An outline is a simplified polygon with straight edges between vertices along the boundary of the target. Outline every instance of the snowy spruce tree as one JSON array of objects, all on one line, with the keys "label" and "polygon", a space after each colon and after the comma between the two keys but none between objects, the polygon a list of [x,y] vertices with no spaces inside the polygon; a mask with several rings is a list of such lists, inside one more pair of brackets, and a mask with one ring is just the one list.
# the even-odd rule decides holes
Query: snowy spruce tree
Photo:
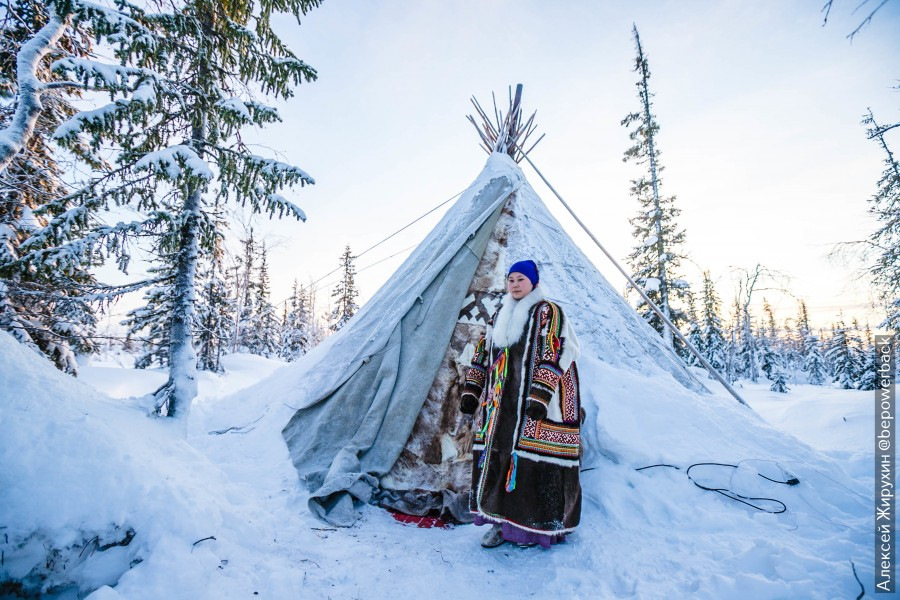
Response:
[{"label": "snowy spruce tree", "polygon": [[[39,260],[26,265],[22,260],[33,231],[47,224],[47,218],[55,213],[42,208],[66,193],[59,150],[52,138],[52,131],[76,112],[70,101],[79,94],[49,68],[50,62],[64,55],[84,57],[90,53],[89,19],[58,18],[55,4],[28,0],[9,0],[4,6],[0,39],[0,329],[6,330],[21,342],[45,354],[63,371],[78,374],[75,354],[92,352],[96,321],[91,301],[95,281],[88,268],[94,264],[64,264]],[[88,161],[92,158],[82,147],[72,148],[74,155]],[[99,20],[94,27],[104,27]]]},{"label": "snowy spruce tree", "polygon": [[763,312],[765,316],[765,325],[757,327],[758,334],[757,342],[760,353],[760,367],[764,375],[771,380],[773,368],[781,363],[779,353],[777,335],[773,312],[771,306],[765,298],[763,298]]},{"label": "snowy spruce tree", "polygon": [[829,371],[827,363],[823,355],[819,338],[813,334],[810,327],[807,307],[804,300],[800,300],[797,322],[798,337],[800,338],[800,368],[806,374],[807,382],[813,385],[823,385],[829,380]]},{"label": "snowy spruce tree", "polygon": [[[675,207],[675,197],[661,195],[661,174],[663,170],[657,138],[659,126],[653,113],[649,86],[650,70],[635,26],[633,32],[637,52],[634,71],[640,76],[637,85],[640,110],[626,116],[622,121],[623,126],[632,128],[629,135],[633,144],[625,153],[624,160],[634,162],[642,168],[642,174],[632,181],[631,194],[639,201],[640,209],[636,217],[630,219],[633,237],[639,242],[628,258],[634,279],[668,319],[679,329],[690,319],[684,309],[689,291],[687,282],[678,275],[680,263],[685,257],[683,250],[685,232],[675,223],[680,210]],[[646,321],[660,333],[669,346],[673,346],[674,335],[641,297],[636,307]]]},{"label": "snowy spruce tree", "polygon": [[198,360],[197,369],[218,373],[224,372],[221,359],[227,348],[232,330],[234,301],[230,296],[225,269],[225,254],[223,240],[219,239],[214,245],[213,252],[202,259],[197,282],[196,321],[195,332]]},{"label": "snowy spruce tree", "polygon": [[736,362],[736,372],[738,377],[747,379],[754,383],[758,382],[760,375],[760,352],[758,340],[752,326],[751,314],[747,306],[736,306],[738,312],[737,331],[735,348]]},{"label": "snowy spruce tree", "polygon": [[266,247],[264,242],[260,247],[259,254],[259,267],[256,275],[256,280],[252,282],[249,292],[254,313],[249,317],[254,326],[245,329],[244,344],[248,352],[262,356],[271,357],[276,355],[279,347],[280,325],[276,310],[271,301],[271,295],[268,268],[268,260]]},{"label": "snowy spruce tree", "polygon": [[355,282],[355,258],[352,254],[348,244],[340,259],[341,279],[336,286],[331,295],[334,304],[330,316],[330,329],[335,332],[341,329],[358,310],[357,300],[358,292]]},{"label": "snowy spruce tree", "polygon": [[293,362],[310,351],[315,344],[315,326],[311,308],[309,290],[299,287],[295,279],[292,290],[292,294],[285,307],[285,313],[280,338],[279,357],[289,362]]},{"label": "snowy spruce tree", "polygon": [[781,341],[782,355],[784,361],[784,365],[790,382],[799,382],[798,374],[802,369],[802,338],[795,329],[790,319],[785,319],[783,327],[784,334]]},{"label": "snowy spruce tree", "polygon": [[708,362],[719,372],[727,371],[728,344],[723,333],[723,326],[719,315],[720,309],[720,300],[717,294],[709,271],[703,271],[703,290],[701,324],[703,344],[703,353]]},{"label": "snowy spruce tree", "polygon": [[137,343],[138,352],[135,359],[135,368],[143,369],[155,367],[169,367],[169,354],[171,339],[170,323],[173,307],[174,265],[170,262],[166,262],[164,254],[156,265],[147,269],[157,282],[144,290],[144,305],[129,311],[121,324],[127,327],[127,339]]},{"label": "snowy spruce tree", "polygon": [[789,391],[788,384],[788,371],[783,351],[784,341],[779,337],[773,309],[764,297],[763,302],[763,311],[765,315],[765,325],[758,328],[760,332],[758,339],[759,344],[761,369],[771,382],[770,390],[781,393]]},{"label": "snowy spruce tree", "polygon": [[269,279],[267,250],[265,244],[257,244],[252,228],[246,239],[242,240],[242,253],[238,275],[235,279],[236,286],[234,290],[237,308],[237,317],[234,350],[269,357],[277,354],[281,326],[277,315],[276,308],[272,305]]},{"label": "snowy spruce tree", "polygon": [[741,377],[738,355],[739,328],[740,320],[740,306],[736,297],[732,309],[731,322],[728,331],[728,337],[726,347],[725,378],[731,383],[735,382]]},{"label": "snowy spruce tree", "polygon": [[292,96],[295,85],[315,79],[315,71],[292,54],[272,28],[273,12],[289,12],[299,16],[318,4],[318,0],[300,0],[221,3],[208,0],[191,0],[170,5],[151,4],[147,10],[127,4],[128,21],[109,41],[118,65],[73,58],[57,60],[53,67],[89,87],[107,91],[113,102],[97,109],[77,114],[55,131],[59,142],[71,147],[86,141],[95,149],[111,144],[115,149],[115,167],[99,176],[67,199],[71,210],[86,213],[111,204],[128,204],[147,216],[140,220],[94,230],[81,249],[92,252],[101,244],[111,248],[127,264],[127,241],[136,236],[160,235],[172,229],[178,232],[170,331],[170,378],[154,395],[158,414],[185,416],[196,393],[196,356],[193,345],[195,286],[200,253],[212,251],[218,232],[209,208],[236,201],[256,212],[305,219],[303,211],[278,193],[284,188],[313,182],[312,178],[299,168],[255,154],[240,140],[241,128],[264,126],[280,120],[276,110],[251,98],[251,89],[282,100]]},{"label": "snowy spruce tree", "polygon": [[878,388],[878,372],[877,374],[878,355],[869,325],[867,322],[862,340],[860,363],[860,370],[856,389],[870,391],[874,390]]},{"label": "snowy spruce tree", "polygon": [[[702,326],[696,310],[693,294],[689,294],[689,312],[690,318],[688,330],[686,337],[691,344],[705,357],[706,356],[705,339]],[[695,366],[702,367],[702,364],[696,355],[689,351],[686,346],[676,339],[676,350],[688,366]]]},{"label": "snowy spruce tree", "polygon": [[232,338],[232,352],[250,352],[250,348],[253,344],[253,329],[256,325],[255,321],[257,313],[255,302],[257,296],[253,293],[253,289],[256,276],[256,263],[257,251],[253,228],[251,228],[245,239],[241,240],[242,251],[233,280],[233,293],[235,300],[235,326]]},{"label": "snowy spruce tree", "polygon": [[807,376],[808,383],[815,385],[823,385],[830,380],[828,366],[820,348],[820,343],[818,337],[810,333],[806,337],[804,343],[804,350],[803,369]]},{"label": "snowy spruce tree", "polygon": [[853,380],[857,389],[863,374],[864,364],[866,360],[866,344],[862,337],[863,333],[860,328],[858,319],[854,318],[848,331],[848,340],[851,354],[853,357],[853,363],[856,368],[853,374]]},{"label": "snowy spruce tree", "polygon": [[841,315],[838,322],[834,327],[832,337],[828,342],[825,354],[825,358],[831,366],[831,372],[834,379],[843,389],[854,389],[859,369],[855,353],[852,349],[847,328]]},{"label": "snowy spruce tree", "polygon": [[876,120],[873,113],[870,109],[862,122],[867,128],[868,138],[878,143],[884,153],[884,170],[878,182],[877,192],[870,200],[868,211],[879,221],[880,226],[870,237],[868,241],[875,254],[875,261],[870,270],[873,277],[873,283],[878,290],[887,314],[886,319],[878,326],[900,334],[900,164],[885,139],[885,134],[892,130],[900,129],[900,124],[880,125]]}]

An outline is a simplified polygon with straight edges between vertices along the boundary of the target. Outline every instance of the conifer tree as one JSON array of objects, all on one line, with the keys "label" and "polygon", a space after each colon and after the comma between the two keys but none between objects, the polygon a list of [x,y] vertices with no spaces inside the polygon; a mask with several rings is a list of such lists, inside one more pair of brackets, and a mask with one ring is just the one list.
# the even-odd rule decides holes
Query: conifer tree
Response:
[{"label": "conifer tree", "polygon": [[762,364],[762,357],[760,347],[760,340],[767,337],[766,328],[757,323],[755,330],[750,308],[753,296],[761,277],[770,275],[769,270],[758,264],[751,270],[743,270],[735,300],[735,325],[738,331],[736,346],[736,352],[738,364],[736,370],[740,377],[746,378],[755,383],[758,381]]},{"label": "conifer tree", "polygon": [[308,291],[299,287],[295,279],[291,297],[285,307],[285,314],[283,327],[281,335],[281,343],[278,356],[287,361],[292,362],[304,355],[315,345],[315,332]]},{"label": "conifer tree", "polygon": [[[33,231],[45,224],[53,213],[42,208],[65,192],[58,150],[51,136],[56,127],[76,112],[71,103],[74,92],[49,69],[49,61],[64,55],[85,57],[91,50],[85,19],[59,19],[54,4],[27,0],[10,0],[5,3],[0,38],[0,98],[16,102],[0,102],[0,329],[6,330],[21,342],[45,354],[63,371],[77,375],[76,353],[90,353],[93,349],[96,318],[89,300],[95,282],[86,265],[63,265],[38,260],[26,265],[21,262]],[[75,155],[87,161],[90,157],[81,146],[72,149]]]},{"label": "conifer tree", "polygon": [[772,383],[769,390],[780,393],[787,393],[789,389],[787,380],[788,378],[786,371],[782,364],[776,364],[771,371],[770,379]]},{"label": "conifer tree", "polygon": [[157,284],[144,290],[144,306],[130,310],[121,324],[128,327],[128,340],[138,341],[138,353],[135,360],[135,368],[144,369],[157,366],[162,367],[169,367],[169,351],[171,342],[170,319],[172,308],[172,301],[174,274],[170,255],[160,254],[156,265],[149,268],[148,272],[155,277]]},{"label": "conifer tree", "polygon": [[879,125],[870,109],[862,122],[867,128],[868,138],[877,142],[883,151],[885,168],[879,181],[877,191],[871,199],[868,211],[879,221],[880,226],[869,238],[870,246],[876,249],[875,261],[870,271],[873,277],[873,283],[879,291],[888,317],[878,326],[891,330],[896,333],[900,333],[900,164],[890,148],[885,138],[886,132],[900,128],[900,124]]},{"label": "conifer tree", "polygon": [[730,383],[734,383],[740,378],[741,374],[738,355],[739,333],[741,318],[741,311],[739,302],[737,297],[735,297],[731,322],[729,329],[729,337],[726,349],[726,361],[725,368],[726,378]]},{"label": "conifer tree", "polygon": [[859,368],[856,362],[856,358],[851,348],[847,329],[841,315],[838,322],[834,327],[833,334],[828,344],[825,356],[831,366],[833,376],[836,382],[844,389],[853,389]]},{"label": "conifer tree", "polygon": [[[633,236],[639,242],[628,258],[634,279],[668,319],[678,328],[688,321],[688,314],[681,308],[688,300],[688,283],[678,275],[681,261],[685,258],[683,250],[685,232],[677,226],[676,217],[681,213],[675,206],[675,197],[661,195],[661,177],[662,167],[657,141],[659,126],[653,113],[649,84],[650,72],[636,26],[633,31],[637,55],[634,70],[640,75],[637,84],[640,110],[626,116],[621,122],[624,127],[634,127],[628,135],[634,144],[625,152],[624,161],[633,161],[645,170],[637,179],[632,180],[631,194],[639,201],[640,209],[636,217],[630,219]],[[660,333],[669,346],[673,346],[673,334],[641,297],[636,307],[646,321]]]},{"label": "conifer tree", "polygon": [[279,347],[279,325],[275,307],[272,305],[268,269],[267,249],[264,243],[260,246],[259,257],[259,267],[256,281],[252,283],[251,292],[253,297],[252,304],[255,311],[250,319],[253,324],[246,336],[248,351],[261,356],[271,357],[276,355]]},{"label": "conifer tree", "polygon": [[[690,343],[694,346],[701,355],[706,356],[705,337],[703,334],[703,329],[700,323],[695,306],[693,294],[689,294],[689,309],[690,321],[688,331],[686,337]],[[676,341],[676,350],[688,366],[703,366],[698,357],[688,350],[686,346],[679,341]]]},{"label": "conifer tree", "polygon": [[327,337],[329,329],[323,322],[319,314],[317,303],[318,290],[317,283],[311,279],[309,284],[302,289],[304,289],[308,305],[310,329],[311,348],[316,346],[320,343]]},{"label": "conifer tree", "polygon": [[761,368],[765,375],[772,383],[771,390],[785,394],[788,390],[786,362],[781,350],[781,341],[778,337],[777,328],[773,311],[769,302],[764,298],[763,308],[766,326],[760,328],[759,344]]},{"label": "conifer tree", "polygon": [[253,293],[253,285],[256,275],[256,262],[257,250],[252,227],[246,238],[241,241],[243,249],[233,282],[236,307],[235,322],[235,328],[232,340],[232,352],[250,352],[253,345],[253,329],[256,325],[255,320],[257,312],[255,302],[257,295]]},{"label": "conifer tree", "polygon": [[797,325],[800,337],[804,339],[811,334],[807,307],[804,300],[800,299],[799,303]]},{"label": "conifer tree", "polygon": [[[236,3],[188,0],[177,5],[151,4],[148,9],[122,4],[129,16],[108,40],[119,64],[66,58],[56,62],[54,68],[87,85],[106,90],[113,101],[100,109],[78,113],[58,128],[55,135],[60,143],[72,147],[86,139],[94,150],[110,143],[115,149],[115,166],[66,199],[70,210],[86,218],[93,211],[112,202],[131,205],[147,216],[135,222],[95,229],[72,255],[76,260],[105,246],[127,265],[128,241],[139,235],[157,235],[171,230],[178,231],[171,320],[170,369],[168,381],[154,395],[159,415],[185,416],[196,393],[196,356],[193,346],[195,283],[200,252],[211,252],[217,232],[208,208],[235,200],[257,212],[305,219],[303,211],[278,193],[284,188],[313,182],[312,178],[297,167],[251,153],[240,137],[241,128],[266,125],[281,120],[276,109],[256,101],[250,94],[253,89],[276,99],[288,99],[298,83],[315,79],[315,71],[296,57],[272,29],[273,14],[280,11],[300,15],[319,4],[319,0],[264,0]],[[45,239],[54,242],[53,222],[46,230]]]},{"label": "conifer tree", "polygon": [[760,364],[760,369],[762,373],[767,379],[772,380],[773,370],[778,366],[778,357],[776,352],[772,346],[769,339],[764,333],[760,327],[756,330],[761,332],[757,338],[756,343]]},{"label": "conifer tree", "polygon": [[825,359],[820,349],[820,345],[818,337],[809,332],[804,341],[805,357],[804,355],[803,369],[806,373],[808,383],[815,385],[823,385],[829,380],[828,367]]},{"label": "conifer tree", "polygon": [[355,282],[355,267],[354,262],[355,258],[351,252],[350,246],[348,244],[340,259],[341,279],[331,294],[334,304],[330,317],[330,329],[335,332],[342,328],[358,310],[357,300],[358,292]]},{"label": "conifer tree", "polygon": [[848,341],[855,369],[852,374],[855,386],[857,388],[863,373],[863,366],[865,361],[866,349],[866,345],[862,338],[862,334],[857,317],[853,319],[848,334]]},{"label": "conifer tree", "polygon": [[860,369],[857,385],[857,389],[861,390],[870,391],[874,390],[878,388],[878,372],[877,374],[878,355],[868,322],[867,322],[864,336],[862,341],[864,346],[861,348]]},{"label": "conifer tree", "polygon": [[199,274],[197,287],[198,291],[196,311],[196,334],[198,359],[197,368],[216,373],[224,372],[221,362],[221,358],[227,348],[231,332],[233,303],[228,293],[224,261],[224,248],[221,238],[216,243],[212,254],[204,258]]},{"label": "conifer tree", "polygon": [[739,332],[736,350],[737,362],[737,371],[740,377],[748,379],[754,383],[758,382],[760,371],[760,351],[758,341],[752,327],[751,316],[748,307],[739,308],[741,312],[738,331]]},{"label": "conifer tree", "polygon": [[807,382],[813,385],[823,385],[829,376],[827,363],[822,353],[820,341],[818,337],[812,333],[809,321],[808,311],[805,301],[801,299],[798,304],[797,329],[798,343],[797,360],[799,369],[805,373]]},{"label": "conifer tree", "polygon": [[763,310],[766,321],[766,327],[764,330],[764,335],[772,348],[776,350],[780,350],[778,332],[773,310],[771,305],[764,296],[763,301]]},{"label": "conifer tree", "polygon": [[703,353],[708,362],[718,371],[726,370],[728,346],[724,335],[722,323],[719,316],[720,306],[720,300],[717,294],[709,270],[703,272],[702,327]]},{"label": "conifer tree", "polygon": [[760,334],[758,339],[761,368],[767,378],[772,382],[769,390],[785,394],[789,389],[787,385],[787,371],[784,358],[780,349],[780,342],[778,338],[774,315],[771,305],[764,298],[764,305],[763,309],[766,317],[766,326],[759,327]]},{"label": "conifer tree", "polygon": [[797,374],[801,369],[802,360],[801,357],[801,342],[790,319],[784,319],[783,328],[784,334],[781,340],[782,356],[784,361],[784,365],[790,382],[798,382]]}]

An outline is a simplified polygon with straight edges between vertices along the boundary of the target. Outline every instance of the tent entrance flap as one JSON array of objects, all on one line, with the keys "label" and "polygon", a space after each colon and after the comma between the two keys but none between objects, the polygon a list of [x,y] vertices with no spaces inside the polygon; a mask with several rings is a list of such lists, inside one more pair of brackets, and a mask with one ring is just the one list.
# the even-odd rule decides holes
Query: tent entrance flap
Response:
[{"label": "tent entrance flap", "polygon": [[465,241],[396,325],[383,350],[375,354],[338,388],[321,401],[297,412],[283,431],[294,462],[311,493],[309,503],[311,512],[336,525],[349,526],[359,518],[357,503],[368,503],[379,487],[377,478],[388,473],[395,464],[412,432],[445,354],[434,350],[448,346],[472,279],[484,253],[505,202],[501,202],[469,239]]},{"label": "tent entrance flap", "polygon": [[506,201],[466,292],[440,366],[430,386],[427,397],[403,451],[389,473],[381,478],[382,491],[375,499],[380,505],[410,514],[450,517],[459,522],[470,522],[472,518],[468,510],[468,495],[471,485],[471,418],[458,411],[461,388],[474,351],[474,344],[485,331],[490,318],[499,304],[505,285],[505,268],[513,259],[507,255],[507,242],[515,223],[516,199],[515,194]]}]

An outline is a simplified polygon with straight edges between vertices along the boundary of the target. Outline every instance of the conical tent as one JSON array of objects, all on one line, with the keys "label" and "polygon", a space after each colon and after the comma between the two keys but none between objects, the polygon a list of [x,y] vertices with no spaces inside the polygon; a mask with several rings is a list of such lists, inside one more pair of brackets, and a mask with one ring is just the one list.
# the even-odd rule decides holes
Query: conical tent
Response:
[{"label": "conical tent", "polygon": [[[582,353],[611,367],[647,377],[665,377],[687,394],[708,394],[651,327],[624,301],[568,236],[525,179],[517,164],[507,154],[493,153],[482,173],[380,290],[345,327],[303,359],[305,377],[297,390],[301,405],[283,431],[293,462],[310,491],[310,510],[336,525],[351,525],[358,517],[357,504],[374,501],[416,515],[437,509],[467,521],[466,500],[469,489],[471,432],[469,419],[458,412],[460,387],[475,345],[504,292],[506,268],[513,262],[529,257],[538,263],[545,294],[560,304],[573,323],[581,341]],[[589,419],[597,416],[598,401],[588,392],[582,400]],[[582,379],[591,379],[592,373],[582,371]]]}]

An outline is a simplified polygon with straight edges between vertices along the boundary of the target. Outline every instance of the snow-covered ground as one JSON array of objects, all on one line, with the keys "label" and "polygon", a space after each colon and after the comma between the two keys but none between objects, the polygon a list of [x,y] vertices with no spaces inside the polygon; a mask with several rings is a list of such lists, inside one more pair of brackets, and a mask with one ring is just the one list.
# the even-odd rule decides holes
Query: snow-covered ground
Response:
[{"label": "snow-covered ground", "polygon": [[[854,598],[861,591],[850,566],[852,559],[868,596],[872,591],[873,456],[871,442],[874,404],[870,393],[797,385],[786,395],[771,393],[765,384],[746,384],[739,390],[770,425],[798,438],[796,446],[813,459],[794,461],[761,456],[742,456],[738,469],[696,467],[691,476],[751,495],[780,499],[788,508],[782,515],[767,514],[696,487],[680,472],[666,467],[636,471],[644,456],[628,456],[628,447],[599,448],[601,459],[583,474],[584,502],[581,527],[565,544],[547,551],[506,545],[487,551],[479,547],[481,528],[422,529],[397,523],[386,511],[371,507],[353,528],[336,529],[312,517],[280,431],[295,410],[288,389],[279,395],[255,394],[253,384],[268,377],[269,389],[279,381],[281,363],[247,355],[227,356],[224,376],[201,374],[199,397],[192,408],[186,441],[168,421],[148,418],[137,396],[151,391],[165,379],[162,372],[131,370],[125,357],[84,364],[78,381],[63,374],[0,332],[0,466],[0,579],[32,577],[30,583],[57,586],[48,597],[78,598],[94,589],[91,600],[122,598],[458,598],[463,597],[654,598]],[[729,462],[732,450],[716,456],[703,441],[690,436],[681,443],[707,460]],[[762,480],[757,473],[779,478],[797,477],[801,484],[791,487]],[[610,425],[640,435],[639,428],[610,413]],[[663,415],[677,424],[677,414]],[[588,442],[603,447],[603,438]]]}]

